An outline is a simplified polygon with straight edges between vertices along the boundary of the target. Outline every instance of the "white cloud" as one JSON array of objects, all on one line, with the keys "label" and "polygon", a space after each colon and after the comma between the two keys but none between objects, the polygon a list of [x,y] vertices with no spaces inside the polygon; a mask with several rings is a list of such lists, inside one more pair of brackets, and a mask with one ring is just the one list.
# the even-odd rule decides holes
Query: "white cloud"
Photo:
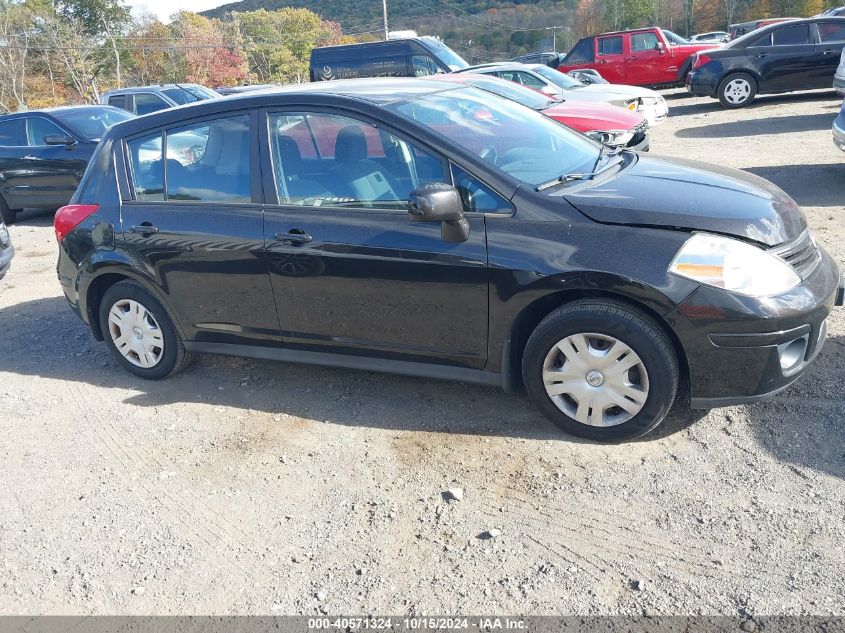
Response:
[{"label": "white cloud", "polygon": [[210,9],[232,1],[230,0],[178,0],[174,3],[173,0],[128,0],[128,4],[136,14],[147,12],[156,15],[158,19],[164,22],[169,22],[170,16],[179,11],[185,10],[187,11],[198,12]]}]

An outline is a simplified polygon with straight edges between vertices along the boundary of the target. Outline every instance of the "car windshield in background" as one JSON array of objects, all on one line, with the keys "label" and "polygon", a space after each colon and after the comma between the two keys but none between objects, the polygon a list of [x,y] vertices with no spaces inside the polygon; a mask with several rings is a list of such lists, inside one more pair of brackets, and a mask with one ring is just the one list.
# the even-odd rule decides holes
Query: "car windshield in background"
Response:
[{"label": "car windshield in background", "polygon": [[109,108],[86,107],[72,110],[59,110],[52,112],[53,116],[79,137],[85,140],[97,140],[101,138],[107,129],[118,123],[134,118],[135,115],[124,110],[116,108]]},{"label": "car windshield in background", "polygon": [[549,80],[559,87],[566,89],[580,88],[584,86],[577,80],[565,74],[546,66],[538,66],[532,69],[536,73]]},{"label": "car windshield in background", "polygon": [[164,89],[162,92],[176,103],[180,105],[186,104],[218,97],[219,94],[200,86],[181,85],[176,87]]},{"label": "car windshield in background", "polygon": [[426,126],[449,141],[474,153],[503,172],[520,181],[535,186],[565,174],[591,171],[599,157],[599,146],[576,132],[536,111],[477,89],[467,87],[438,93],[423,95],[411,101],[404,101],[391,104],[387,108],[404,117]]},{"label": "car windshield in background", "polygon": [[556,102],[541,93],[506,80],[494,79],[478,78],[468,79],[467,84],[513,101],[530,108],[537,110],[545,109]]},{"label": "car windshield in background", "polygon": [[461,57],[446,45],[436,40],[431,39],[428,44],[436,54],[437,58],[448,66],[453,71],[459,70],[469,67],[469,64]]},{"label": "car windshield in background", "polygon": [[662,31],[667,40],[672,44],[677,45],[681,45],[690,44],[689,41],[670,31],[664,29]]}]

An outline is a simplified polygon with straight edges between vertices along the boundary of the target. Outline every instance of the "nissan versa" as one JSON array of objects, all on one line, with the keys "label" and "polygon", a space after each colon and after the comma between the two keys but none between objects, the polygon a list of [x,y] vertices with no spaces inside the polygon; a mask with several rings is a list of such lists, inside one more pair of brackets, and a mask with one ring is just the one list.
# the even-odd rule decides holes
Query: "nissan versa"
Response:
[{"label": "nissan versa", "polygon": [[[58,276],[69,302],[127,370],[143,378],[160,379],[184,368],[194,353],[228,354],[390,372],[516,388],[521,382],[538,408],[567,432],[599,440],[617,440],[642,435],[658,425],[671,407],[681,381],[689,383],[692,407],[705,408],[755,401],[779,392],[801,375],[823,347],[826,317],[844,294],[839,269],[813,238],[795,202],[769,182],[738,171],[607,148],[530,109],[471,87],[414,79],[370,79],[318,83],[207,101],[115,125],[104,137],[71,204],[57,212],[55,229],[60,248]],[[190,137],[191,153],[168,154],[167,147]]]}]

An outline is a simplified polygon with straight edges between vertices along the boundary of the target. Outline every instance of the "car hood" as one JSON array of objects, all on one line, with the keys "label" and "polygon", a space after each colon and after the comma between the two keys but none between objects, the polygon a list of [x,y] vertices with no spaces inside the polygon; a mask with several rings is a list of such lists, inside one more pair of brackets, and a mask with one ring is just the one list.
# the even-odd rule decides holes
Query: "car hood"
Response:
[{"label": "car hood", "polygon": [[644,118],[638,113],[614,106],[588,102],[567,101],[542,110],[544,114],[577,130],[583,132],[598,130],[606,131],[611,130],[630,130],[643,122]]},{"label": "car hood", "polygon": [[629,225],[642,225],[706,231],[734,236],[773,246],[797,238],[806,228],[806,221],[799,207],[785,192],[762,178],[737,170],[681,159],[638,155],[636,163],[623,170],[615,177],[590,187],[580,188],[576,191],[560,190],[560,194],[589,218],[602,223]]},{"label": "car hood", "polygon": [[645,88],[634,86],[614,84],[592,84],[573,88],[565,93],[566,97],[588,96],[597,99],[605,100],[618,99],[630,99],[646,97],[655,97],[660,96],[652,90]]}]

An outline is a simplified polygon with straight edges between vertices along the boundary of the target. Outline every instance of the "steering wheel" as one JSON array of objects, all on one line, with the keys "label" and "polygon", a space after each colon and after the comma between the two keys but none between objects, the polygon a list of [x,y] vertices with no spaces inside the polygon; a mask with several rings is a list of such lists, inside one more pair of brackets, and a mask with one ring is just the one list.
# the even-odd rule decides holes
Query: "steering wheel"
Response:
[{"label": "steering wheel", "polygon": [[498,161],[498,152],[495,146],[489,145],[480,150],[479,156],[481,159],[494,165],[497,165]]}]

